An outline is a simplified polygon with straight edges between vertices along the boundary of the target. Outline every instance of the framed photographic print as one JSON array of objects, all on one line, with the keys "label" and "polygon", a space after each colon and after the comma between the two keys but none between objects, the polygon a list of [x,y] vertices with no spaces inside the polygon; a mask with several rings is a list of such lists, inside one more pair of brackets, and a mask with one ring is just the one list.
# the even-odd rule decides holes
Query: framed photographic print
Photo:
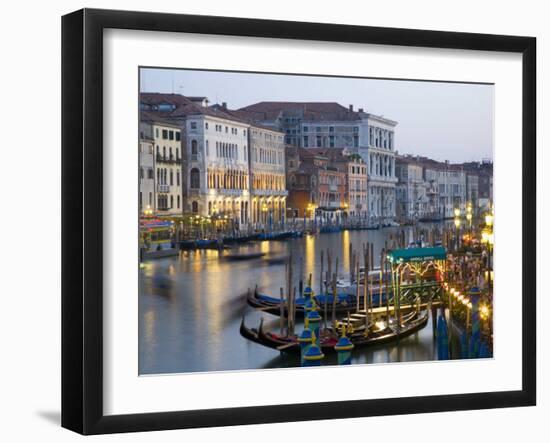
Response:
[{"label": "framed photographic print", "polygon": [[63,180],[62,426],[84,434],[92,434],[535,405],[536,399],[536,270],[535,38],[325,24],[85,9],[62,17]]}]

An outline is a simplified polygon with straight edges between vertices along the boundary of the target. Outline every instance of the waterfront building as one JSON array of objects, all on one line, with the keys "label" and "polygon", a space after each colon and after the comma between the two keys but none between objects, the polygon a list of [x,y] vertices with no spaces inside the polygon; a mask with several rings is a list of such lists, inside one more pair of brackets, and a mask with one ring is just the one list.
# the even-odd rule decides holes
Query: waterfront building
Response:
[{"label": "waterfront building", "polygon": [[251,222],[256,225],[269,226],[275,224],[284,225],[286,213],[286,201],[288,193],[286,187],[284,134],[278,131],[257,125],[251,125],[249,129],[250,164]]},{"label": "waterfront building", "polygon": [[369,217],[372,222],[386,223],[392,221],[396,216],[395,193],[397,179],[395,175],[395,128],[398,122],[379,116],[364,112],[360,112],[366,134],[366,144],[362,145],[358,151],[368,165],[369,211]]},{"label": "waterfront building", "polygon": [[249,147],[248,142],[249,126],[247,122],[216,107],[208,106],[208,101],[203,97],[191,99],[177,94],[141,93],[141,109],[156,113],[181,127],[184,157],[183,168],[183,178],[185,195],[184,212],[200,216],[226,220],[232,227],[237,228],[248,223],[250,211],[249,174]]},{"label": "waterfront building", "polygon": [[464,168],[468,174],[476,175],[478,176],[477,203],[477,207],[481,210],[487,210],[492,205],[493,199],[493,165],[492,161],[488,159],[485,159],[480,162],[472,162],[464,163]]},{"label": "waterfront building", "polygon": [[466,198],[467,204],[471,204],[473,208],[478,208],[479,194],[479,175],[467,172],[466,173]]},{"label": "waterfront building", "polygon": [[406,156],[396,156],[395,161],[395,170],[398,181],[396,188],[396,212],[397,220],[401,222],[409,222],[429,218],[431,214],[433,201],[430,201],[429,192],[432,188],[424,177],[424,169],[422,164],[418,161],[416,157]]},{"label": "waterfront building", "polygon": [[153,126],[150,122],[140,121],[139,154],[139,209],[141,215],[151,215],[156,212],[155,172],[154,153],[154,147]]},{"label": "waterfront building", "polygon": [[324,149],[317,148],[313,149],[309,149],[308,152],[314,152],[328,158],[330,165],[335,167],[344,175],[344,202],[343,206],[347,217],[354,219],[366,220],[368,216],[368,193],[367,182],[368,178],[367,171],[367,165],[359,154],[344,148]]},{"label": "waterfront building", "polygon": [[299,167],[289,174],[288,183],[289,192],[288,205],[295,210],[294,217],[318,218],[324,222],[339,220],[347,209],[345,200],[346,174],[330,163],[329,158],[323,154],[298,147],[299,157]]},{"label": "waterfront building", "polygon": [[251,119],[265,125],[285,132],[285,142],[306,149],[345,149],[349,152],[360,154],[367,166],[369,215],[373,221],[390,222],[395,216],[395,187],[397,180],[395,176],[395,128],[398,122],[366,112],[361,108],[355,111],[352,104],[347,108],[335,102],[260,102],[239,109]]},{"label": "waterfront building", "polygon": [[156,203],[155,210],[156,215],[164,216],[181,216],[183,212],[182,155],[182,140],[180,128],[175,124],[162,118],[158,114],[147,112],[141,112],[141,119],[142,123],[147,123],[151,125],[154,150],[154,176]]},{"label": "waterfront building", "polygon": [[352,104],[347,108],[335,102],[272,102],[264,101],[241,108],[239,111],[246,113],[249,118],[263,125],[282,131],[285,135],[285,143],[304,148],[345,148],[358,150],[360,145],[360,137],[362,121],[359,113],[354,111]]},{"label": "waterfront building", "polygon": [[448,219],[454,217],[454,209],[464,210],[466,206],[466,174],[463,170],[461,165],[457,164],[451,164],[447,161],[441,162],[430,161],[430,165],[426,167],[427,171],[426,175],[431,178],[434,178],[437,185],[438,207],[438,213],[439,217]]}]

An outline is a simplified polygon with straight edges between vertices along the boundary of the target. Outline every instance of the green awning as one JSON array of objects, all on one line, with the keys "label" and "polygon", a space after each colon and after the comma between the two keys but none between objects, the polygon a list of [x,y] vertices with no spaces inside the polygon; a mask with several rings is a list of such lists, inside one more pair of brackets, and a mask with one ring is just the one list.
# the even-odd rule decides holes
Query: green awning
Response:
[{"label": "green awning", "polygon": [[391,251],[388,255],[388,259],[392,262],[396,263],[399,262],[423,261],[436,260],[442,260],[446,259],[446,249],[443,247],[429,247],[427,248],[415,248],[399,249]]}]

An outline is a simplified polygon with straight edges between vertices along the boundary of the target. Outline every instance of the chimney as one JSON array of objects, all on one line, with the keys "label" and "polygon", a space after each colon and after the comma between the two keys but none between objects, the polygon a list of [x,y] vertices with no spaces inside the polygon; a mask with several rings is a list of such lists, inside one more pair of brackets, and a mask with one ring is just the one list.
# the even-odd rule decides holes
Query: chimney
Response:
[{"label": "chimney", "polygon": [[358,111],[359,113],[363,113],[364,111],[364,109],[363,108],[359,108]]},{"label": "chimney", "polygon": [[353,104],[350,104],[349,107],[349,111],[353,112]]},{"label": "chimney", "polygon": [[225,111],[227,108],[227,102],[222,102],[222,107]]}]

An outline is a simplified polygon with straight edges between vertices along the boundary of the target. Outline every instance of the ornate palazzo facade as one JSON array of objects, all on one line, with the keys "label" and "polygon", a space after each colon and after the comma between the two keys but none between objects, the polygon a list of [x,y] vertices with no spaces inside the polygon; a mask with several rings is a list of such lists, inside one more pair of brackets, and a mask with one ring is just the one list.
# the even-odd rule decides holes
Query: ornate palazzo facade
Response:
[{"label": "ornate palazzo facade", "polygon": [[286,212],[286,201],[288,193],[286,189],[284,133],[274,130],[254,125],[249,128],[251,190],[251,223],[267,227],[284,223]]},{"label": "ornate palazzo facade", "polygon": [[367,146],[360,147],[359,152],[368,165],[369,211],[369,219],[374,222],[387,223],[394,220],[396,215],[396,187],[397,179],[395,173],[395,132],[396,122],[373,114],[361,113],[363,121],[367,124],[362,126],[366,130]]}]

